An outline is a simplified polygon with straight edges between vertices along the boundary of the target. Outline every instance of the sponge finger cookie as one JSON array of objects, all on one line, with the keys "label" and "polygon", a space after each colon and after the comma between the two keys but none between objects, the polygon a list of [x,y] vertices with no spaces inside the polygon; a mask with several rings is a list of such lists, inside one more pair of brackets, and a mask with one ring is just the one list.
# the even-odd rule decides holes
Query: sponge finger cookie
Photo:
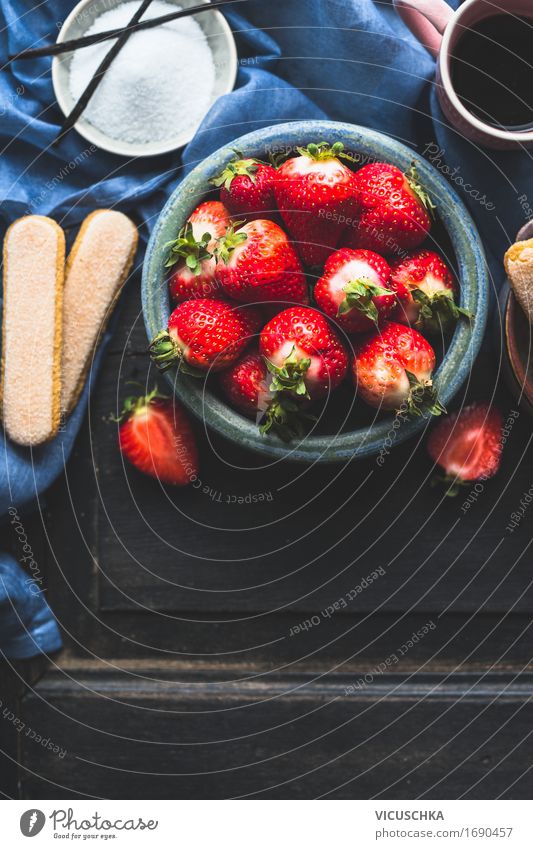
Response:
[{"label": "sponge finger cookie", "polygon": [[92,213],[84,220],[67,260],[65,275],[63,319],[62,376],[61,410],[67,413],[73,408],[81,392],[98,340],[105,328],[113,306],[130,271],[136,251],[138,236],[136,227],[126,215],[117,211],[102,209]]},{"label": "sponge finger cookie", "polygon": [[3,258],[4,306],[3,314],[1,383],[0,392],[2,416],[7,434],[13,441],[26,446],[39,444],[52,438],[58,430],[60,419],[60,375],[63,283],[64,279],[65,239],[62,229],[52,220],[44,216],[30,215],[17,220],[8,229],[4,239]]}]

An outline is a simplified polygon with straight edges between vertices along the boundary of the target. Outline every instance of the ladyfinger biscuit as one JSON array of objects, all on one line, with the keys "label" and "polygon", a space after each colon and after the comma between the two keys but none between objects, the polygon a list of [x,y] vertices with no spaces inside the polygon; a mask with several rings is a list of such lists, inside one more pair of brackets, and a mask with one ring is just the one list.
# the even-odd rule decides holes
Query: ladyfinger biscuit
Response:
[{"label": "ladyfinger biscuit", "polygon": [[0,395],[3,421],[8,436],[17,443],[25,446],[36,445],[52,438],[59,427],[60,417],[62,304],[65,254],[65,238],[62,229],[51,219],[36,214],[17,219],[7,230],[4,241],[3,258],[4,305],[2,331],[2,355]]},{"label": "ladyfinger biscuit", "polygon": [[117,211],[103,209],[94,211],[84,220],[67,260],[65,275],[63,320],[62,377],[61,408],[64,413],[70,412],[80,395],[99,338],[103,332],[118,296],[131,268],[137,247],[138,236],[136,227],[127,216]]},{"label": "ladyfinger biscuit", "polygon": [[533,325],[533,238],[517,242],[508,249],[504,258],[504,266],[515,295],[532,325]]}]

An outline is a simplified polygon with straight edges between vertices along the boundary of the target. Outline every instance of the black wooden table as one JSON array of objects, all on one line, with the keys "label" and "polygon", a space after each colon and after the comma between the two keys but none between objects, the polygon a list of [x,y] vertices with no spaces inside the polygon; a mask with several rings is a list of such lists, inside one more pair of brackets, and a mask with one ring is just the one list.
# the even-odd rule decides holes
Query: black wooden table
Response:
[{"label": "black wooden table", "polygon": [[[530,735],[533,725],[530,617],[533,611],[532,509],[511,533],[507,527],[532,483],[531,422],[498,384],[499,364],[495,351],[481,354],[462,398],[497,398],[505,417],[512,418],[499,476],[450,499],[428,483],[432,470],[421,439],[395,448],[380,467],[375,459],[338,466],[307,468],[281,463],[261,469],[262,460],[201,432],[201,485],[174,492],[124,466],[116,447],[117,429],[108,417],[128,391],[126,380],[145,380],[148,368],[138,286],[134,281],[125,294],[119,326],[95,389],[89,413],[63,477],[46,495],[40,513],[22,517],[48,585],[48,597],[64,632],[65,651],[50,659],[4,668],[4,699],[33,735],[15,730],[13,722],[2,720],[6,795],[28,798],[106,797],[115,798],[335,797],[340,798],[529,798],[532,792]],[[1,542],[19,556],[17,541],[5,527]]]}]

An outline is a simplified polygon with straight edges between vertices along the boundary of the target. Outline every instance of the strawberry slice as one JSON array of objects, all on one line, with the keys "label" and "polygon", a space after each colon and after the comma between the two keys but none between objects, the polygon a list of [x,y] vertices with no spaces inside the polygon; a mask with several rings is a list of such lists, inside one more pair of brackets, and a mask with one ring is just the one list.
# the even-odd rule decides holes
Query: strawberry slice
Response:
[{"label": "strawberry slice", "polygon": [[146,396],[126,398],[120,419],[122,423],[119,430],[119,445],[121,453],[141,472],[155,478],[164,483],[180,486],[184,486],[194,480],[198,472],[198,455],[195,437],[191,423],[183,408],[173,400],[163,395],[156,388]]},{"label": "strawberry slice", "polygon": [[484,480],[495,475],[499,468],[502,450],[502,434],[503,420],[501,412],[485,402],[477,402],[445,417],[434,426],[427,441],[427,449],[430,457],[445,473],[438,479],[448,485],[447,495],[456,495],[460,486],[470,481]]}]

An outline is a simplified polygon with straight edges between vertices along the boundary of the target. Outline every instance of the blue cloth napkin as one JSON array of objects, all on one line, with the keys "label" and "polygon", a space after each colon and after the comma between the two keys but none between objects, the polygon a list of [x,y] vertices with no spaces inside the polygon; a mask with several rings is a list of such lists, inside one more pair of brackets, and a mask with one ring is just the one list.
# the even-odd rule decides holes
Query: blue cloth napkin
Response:
[{"label": "blue cloth napkin", "polygon": [[[0,188],[1,194],[0,229],[27,212],[51,215],[67,228],[74,228],[95,207],[116,206],[143,222],[145,236],[152,227],[161,207],[184,173],[215,149],[242,134],[267,125],[313,117],[349,121],[383,131],[412,146],[448,175],[474,216],[483,237],[495,285],[502,279],[501,258],[505,249],[527,217],[527,203],[533,203],[533,174],[527,154],[520,152],[497,152],[480,149],[460,137],[445,121],[429,83],[434,74],[434,61],[403,26],[389,2],[366,0],[251,0],[237,4],[226,14],[236,36],[240,64],[236,89],[213,106],[197,134],[182,154],[130,161],[102,152],[73,132],[56,148],[50,148],[62,118],[53,94],[49,58],[17,63],[0,73]],[[62,471],[87,406],[87,391],[62,435],[32,455],[7,443],[0,467],[0,509],[32,501]],[[0,0],[0,57],[3,66],[7,53],[53,40],[62,22],[75,5],[71,0],[53,0],[35,5],[32,0]],[[36,649],[30,632],[20,643],[31,655]],[[0,623],[0,647],[7,648],[7,632]],[[28,611],[34,601],[27,592]],[[46,640],[38,645],[50,651]]]}]

